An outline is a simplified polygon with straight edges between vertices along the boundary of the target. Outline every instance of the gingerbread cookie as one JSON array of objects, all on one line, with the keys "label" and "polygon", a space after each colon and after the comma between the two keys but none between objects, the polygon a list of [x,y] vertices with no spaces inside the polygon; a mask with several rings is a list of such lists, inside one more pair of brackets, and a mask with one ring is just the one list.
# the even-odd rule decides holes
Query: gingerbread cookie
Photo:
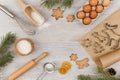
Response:
[{"label": "gingerbread cookie", "polygon": [[53,9],[53,11],[52,16],[55,17],[56,20],[60,19],[58,18],[63,18],[63,12],[64,12],[59,6],[57,9]]},{"label": "gingerbread cookie", "polygon": [[89,59],[88,58],[84,58],[86,59],[76,61],[77,66],[78,64],[79,69],[83,69],[84,67],[88,67],[90,65],[88,63]]},{"label": "gingerbread cookie", "polygon": [[76,61],[78,59],[77,54],[73,54],[73,52],[70,57],[71,61]]},{"label": "gingerbread cookie", "polygon": [[66,19],[67,19],[68,22],[73,22],[75,18],[74,15],[68,15]]}]

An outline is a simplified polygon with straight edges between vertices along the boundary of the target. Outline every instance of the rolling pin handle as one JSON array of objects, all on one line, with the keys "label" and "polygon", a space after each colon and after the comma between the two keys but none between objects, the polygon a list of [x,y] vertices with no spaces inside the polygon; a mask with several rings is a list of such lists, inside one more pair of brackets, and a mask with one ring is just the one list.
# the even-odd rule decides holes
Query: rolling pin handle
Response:
[{"label": "rolling pin handle", "polygon": [[48,54],[47,52],[44,52],[40,55],[42,56],[40,56],[33,60],[36,62],[37,62],[46,57]]},{"label": "rolling pin handle", "polygon": [[34,67],[37,63],[39,61],[46,57],[48,54],[49,53],[46,52],[42,53],[39,57],[32,60],[26,64],[22,67],[17,70],[12,74],[8,77],[8,80],[15,80],[20,76],[22,75],[29,70]]}]

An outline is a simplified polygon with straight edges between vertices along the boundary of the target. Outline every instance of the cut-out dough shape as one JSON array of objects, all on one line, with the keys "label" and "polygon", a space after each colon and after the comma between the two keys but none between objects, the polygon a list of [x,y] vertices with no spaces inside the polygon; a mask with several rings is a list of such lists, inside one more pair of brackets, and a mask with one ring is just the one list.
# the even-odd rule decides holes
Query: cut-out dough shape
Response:
[{"label": "cut-out dough shape", "polygon": [[83,40],[83,44],[82,45],[86,47],[90,47],[92,42],[91,40],[87,38],[88,39]]},{"label": "cut-out dough shape", "polygon": [[103,46],[97,42],[95,42],[94,45],[94,52],[96,53],[100,53],[104,51],[105,50]]}]

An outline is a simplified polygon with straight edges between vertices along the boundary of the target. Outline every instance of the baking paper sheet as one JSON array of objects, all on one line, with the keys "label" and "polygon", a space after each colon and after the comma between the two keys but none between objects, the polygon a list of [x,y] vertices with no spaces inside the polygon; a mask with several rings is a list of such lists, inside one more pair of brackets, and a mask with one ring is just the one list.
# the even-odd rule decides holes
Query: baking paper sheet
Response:
[{"label": "baking paper sheet", "polygon": [[94,29],[81,38],[80,37],[80,42],[84,47],[90,55],[97,65],[103,68],[105,68],[111,65],[120,60],[120,48],[119,50],[120,46],[120,10],[117,11],[110,16],[108,17],[94,28]]}]

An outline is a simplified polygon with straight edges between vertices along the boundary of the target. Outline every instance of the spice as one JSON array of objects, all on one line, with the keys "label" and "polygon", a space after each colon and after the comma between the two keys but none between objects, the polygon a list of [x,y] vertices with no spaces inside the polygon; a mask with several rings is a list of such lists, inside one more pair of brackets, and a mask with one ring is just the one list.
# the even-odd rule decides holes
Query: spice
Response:
[{"label": "spice", "polygon": [[70,70],[72,66],[70,62],[66,61],[62,63],[62,67],[66,68],[66,70]]},{"label": "spice", "polygon": [[72,66],[70,62],[66,61],[65,60],[62,64],[61,68],[58,69],[60,70],[58,70],[60,74],[65,74],[69,71],[67,70],[70,70]]},{"label": "spice", "polygon": [[108,70],[109,74],[112,75],[116,75],[116,71],[112,68],[111,68],[109,69]]},{"label": "spice", "polygon": [[59,73],[62,74],[66,74],[67,72],[66,68],[63,68],[63,67],[59,69]]}]

